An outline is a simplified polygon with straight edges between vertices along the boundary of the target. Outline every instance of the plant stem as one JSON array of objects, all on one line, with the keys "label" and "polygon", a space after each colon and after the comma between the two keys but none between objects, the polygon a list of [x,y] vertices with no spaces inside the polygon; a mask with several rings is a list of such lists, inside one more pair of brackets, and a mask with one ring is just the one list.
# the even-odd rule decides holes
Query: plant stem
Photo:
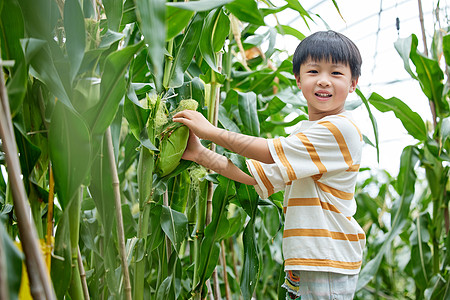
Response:
[{"label": "plant stem", "polygon": [[227,300],[230,300],[231,298],[230,290],[229,285],[227,273],[227,265],[225,253],[226,252],[224,240],[222,240],[221,243],[221,256],[223,272],[225,289],[226,297]]},{"label": "plant stem", "polygon": [[127,262],[125,244],[125,238],[122,211],[120,192],[120,186],[115,159],[111,133],[111,129],[109,126],[106,132],[106,138],[108,147],[110,168],[112,176],[112,181],[114,194],[116,218],[118,233],[117,231],[119,247],[119,251],[122,267],[124,279],[124,290],[127,300],[131,300],[132,298],[131,287]]},{"label": "plant stem", "polygon": [[86,279],[86,275],[82,261],[81,252],[80,254],[80,249],[78,246],[77,257],[78,265],[80,272],[80,276],[82,285],[83,293],[85,299],[88,300],[90,299],[89,292]]},{"label": "plant stem", "polygon": [[[49,191],[48,202],[47,221],[46,240],[46,244],[47,250],[51,253],[53,246],[53,213],[54,207],[53,203],[54,199],[54,188],[55,184],[51,165],[49,163]],[[51,264],[51,255],[47,255],[46,257],[47,261],[46,261],[48,269],[49,270],[50,270]]]},{"label": "plant stem", "polygon": [[83,192],[84,188],[80,187],[77,192],[74,196],[69,205],[66,209],[68,209],[69,221],[70,235],[71,251],[72,275],[70,284],[69,289],[69,294],[72,300],[80,300],[84,299],[83,291],[81,282],[80,271],[78,265],[78,249],[79,235],[80,221],[81,201],[83,197]]},{"label": "plant stem", "polygon": [[[141,150],[138,165],[138,179],[139,201],[140,213],[138,227],[137,238],[144,241],[143,249],[146,249],[146,243],[148,231],[148,226],[150,210],[149,202],[151,199],[152,182],[154,161],[153,159],[153,155],[148,149],[143,147]],[[134,274],[134,291],[133,299],[139,300],[143,298],[145,271],[146,260],[144,259],[137,261],[139,250],[139,244],[137,244],[135,253]]]},{"label": "plant stem", "polygon": [[42,257],[38,240],[36,229],[29,220],[30,209],[21,177],[21,172],[17,148],[14,135],[9,106],[9,100],[6,91],[3,70],[0,74],[0,96],[1,100],[0,111],[0,137],[2,141],[2,147],[5,154],[7,166],[8,178],[11,184],[15,211],[21,240],[25,257],[25,261],[28,272],[30,283],[30,291],[34,299],[56,299],[55,293],[49,279],[43,258]]}]

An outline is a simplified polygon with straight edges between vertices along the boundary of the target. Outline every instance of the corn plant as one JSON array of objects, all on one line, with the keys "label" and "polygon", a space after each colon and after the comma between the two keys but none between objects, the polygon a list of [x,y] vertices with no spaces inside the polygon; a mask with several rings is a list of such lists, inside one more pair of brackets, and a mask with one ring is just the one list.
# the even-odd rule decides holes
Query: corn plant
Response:
[{"label": "corn plant", "polygon": [[[410,107],[397,97],[386,99],[376,93],[369,95],[368,102],[381,112],[393,112],[417,143],[406,147],[401,155],[400,170],[397,178],[393,178],[388,174],[384,174],[382,180],[374,181],[372,175],[363,186],[358,198],[360,207],[366,207],[368,212],[360,217],[371,221],[367,228],[369,232],[369,246],[366,255],[366,262],[361,273],[358,285],[360,290],[359,295],[362,299],[376,298],[409,299],[446,299],[450,298],[449,255],[449,198],[448,187],[450,171],[448,164],[450,147],[449,134],[449,88],[448,81],[444,82],[444,73],[448,77],[447,71],[450,60],[450,39],[446,29],[441,29],[436,32],[432,43],[431,58],[417,51],[418,39],[414,34],[407,38],[400,39],[394,44],[404,63],[405,69],[420,85],[429,102],[433,118],[431,123],[426,123],[417,112],[412,111]],[[370,185],[378,187],[379,193],[375,198],[367,190]],[[385,216],[390,212],[390,222],[380,216],[380,206]]]},{"label": "corn plant", "polygon": [[[281,60],[275,44],[278,34],[303,38],[303,34],[280,22],[274,27],[267,26],[264,18],[288,10],[296,12],[307,22],[313,20],[297,0],[289,0],[277,8],[269,1],[206,0],[187,2],[156,0],[152,1],[4,0],[0,5],[2,75],[7,80],[2,87],[2,103],[8,103],[10,116],[2,114],[1,119],[11,121],[18,150],[13,153],[5,150],[12,142],[2,136],[0,191],[1,226],[0,231],[0,289],[3,296],[15,299],[19,296],[20,275],[21,255],[10,242],[15,239],[22,241],[27,262],[33,261],[27,249],[37,249],[37,243],[29,244],[18,229],[24,221],[20,216],[11,166],[5,159],[18,154],[22,183],[32,216],[32,230],[53,254],[47,264],[52,280],[30,278],[31,294],[36,298],[100,299],[113,298],[142,299],[203,299],[208,294],[229,299],[258,297],[276,299],[282,267],[280,232],[282,222],[281,193],[263,202],[251,187],[238,184],[179,159],[186,137],[186,128],[170,125],[170,117],[184,101],[191,99],[211,122],[229,130],[267,137],[286,134],[285,128],[306,117],[305,107],[295,88],[291,59]],[[245,170],[243,158],[213,145],[206,145],[227,156]],[[292,122],[285,122],[283,118],[294,110],[300,115]],[[49,284],[54,289],[43,296],[40,292]],[[33,265],[27,264],[29,274]]]}]

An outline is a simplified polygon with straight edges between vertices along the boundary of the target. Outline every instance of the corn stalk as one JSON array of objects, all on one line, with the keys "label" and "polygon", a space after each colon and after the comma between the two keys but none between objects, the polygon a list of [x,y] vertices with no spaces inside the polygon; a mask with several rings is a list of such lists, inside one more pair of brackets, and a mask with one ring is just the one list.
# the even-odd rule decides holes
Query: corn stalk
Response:
[{"label": "corn stalk", "polygon": [[20,176],[21,172],[10,113],[9,102],[5,87],[3,70],[0,75],[0,94],[1,98],[0,113],[0,137],[2,140],[8,168],[9,179],[11,184],[14,203],[20,235],[26,259],[25,261],[29,276],[31,293],[34,299],[54,299],[56,298],[41,254],[36,231],[29,218],[30,207],[27,203],[27,199],[24,187]]}]

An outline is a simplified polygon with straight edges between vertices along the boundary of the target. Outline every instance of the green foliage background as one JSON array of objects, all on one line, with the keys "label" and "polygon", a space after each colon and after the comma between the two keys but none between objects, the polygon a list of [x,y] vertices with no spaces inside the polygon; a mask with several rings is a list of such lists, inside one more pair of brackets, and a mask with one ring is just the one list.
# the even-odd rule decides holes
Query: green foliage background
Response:
[{"label": "green foliage background", "polygon": [[[279,283],[283,279],[281,247],[283,217],[281,192],[262,201],[251,187],[239,184],[213,174],[197,177],[190,163],[183,161],[174,172],[163,178],[154,169],[162,133],[155,122],[159,102],[164,102],[169,113],[184,99],[195,99],[199,104],[198,110],[213,123],[228,130],[269,138],[287,134],[285,129],[308,117],[305,103],[296,87],[290,58],[283,60],[275,41],[283,35],[292,35],[301,40],[306,34],[280,22],[274,28],[265,24],[263,17],[287,10],[296,11],[307,24],[313,19],[297,0],[286,0],[282,6],[274,6],[270,1],[240,0],[205,0],[184,2],[129,0],[106,0],[102,2],[85,0],[5,0],[0,3],[1,55],[4,75],[24,183],[37,234],[42,240],[47,233],[48,203],[52,168],[56,187],[55,213],[50,220],[54,222],[55,237],[51,268],[51,281],[58,299],[83,299],[83,278],[92,299],[126,298],[141,299],[202,299],[210,293],[226,299],[285,299]],[[364,140],[378,147],[378,133],[371,109],[394,112],[417,143],[404,149],[397,179],[380,170],[362,169],[360,178],[366,178],[357,188],[356,195],[359,207],[356,217],[366,230],[368,243],[356,297],[360,299],[446,299],[450,298],[448,193],[450,133],[447,74],[441,69],[440,60],[450,62],[450,41],[444,28],[436,33],[431,59],[418,53],[416,36],[398,41],[395,45],[407,70],[420,84],[435,111],[434,124],[428,125],[399,98],[386,99],[375,93],[366,97],[362,91],[357,91],[362,101],[350,106],[366,105],[373,125],[375,141]],[[1,258],[7,262],[6,278],[10,299],[17,299],[22,257],[10,242],[19,238],[10,184],[0,171]],[[244,159],[218,146],[217,150],[245,170]],[[116,207],[114,189],[118,179],[121,205]],[[288,122],[284,119],[294,111],[298,117]],[[6,167],[4,153],[0,151],[0,163]],[[125,247],[121,249],[121,222]],[[78,268],[78,250],[83,269]],[[108,142],[108,133],[112,136],[112,147]],[[126,273],[132,283],[127,286]],[[122,222],[116,217],[119,210]]]}]

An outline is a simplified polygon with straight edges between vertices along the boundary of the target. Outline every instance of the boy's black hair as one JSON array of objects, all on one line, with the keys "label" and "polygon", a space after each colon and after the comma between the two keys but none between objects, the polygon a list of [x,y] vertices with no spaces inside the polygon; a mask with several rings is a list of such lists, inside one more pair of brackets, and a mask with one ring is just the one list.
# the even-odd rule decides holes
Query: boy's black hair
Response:
[{"label": "boy's black hair", "polygon": [[362,61],[360,53],[356,45],[348,38],[342,34],[331,30],[327,31],[319,31],[303,39],[297,47],[293,57],[293,72],[295,75],[299,75],[301,65],[310,59],[316,61],[329,60],[333,63],[343,63],[349,65],[352,75],[352,79],[357,79],[361,74],[361,67]]}]

